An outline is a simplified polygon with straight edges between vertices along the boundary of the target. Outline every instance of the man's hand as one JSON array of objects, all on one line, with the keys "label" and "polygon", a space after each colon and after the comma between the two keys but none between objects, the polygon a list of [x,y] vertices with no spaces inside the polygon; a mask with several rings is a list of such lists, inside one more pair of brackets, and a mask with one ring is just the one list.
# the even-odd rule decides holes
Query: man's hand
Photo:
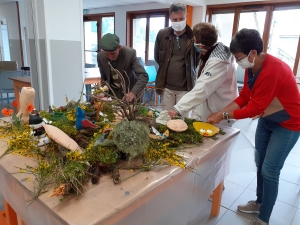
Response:
[{"label": "man's hand", "polygon": [[135,95],[133,92],[130,92],[123,97],[123,101],[129,102],[133,101],[136,96]]},{"label": "man's hand", "polygon": [[169,110],[168,113],[171,118],[174,118],[178,115],[176,111],[174,110]]},{"label": "man's hand", "polygon": [[218,112],[214,113],[210,115],[209,115],[207,119],[208,123],[214,124],[218,124],[222,119],[223,121],[223,113],[221,112]]}]

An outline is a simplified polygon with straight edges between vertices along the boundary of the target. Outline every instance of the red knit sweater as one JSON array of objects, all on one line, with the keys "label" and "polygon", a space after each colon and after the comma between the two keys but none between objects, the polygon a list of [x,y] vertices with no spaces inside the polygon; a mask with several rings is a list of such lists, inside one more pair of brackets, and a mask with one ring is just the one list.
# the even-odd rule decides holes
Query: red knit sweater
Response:
[{"label": "red knit sweater", "polygon": [[249,118],[257,115],[261,115],[265,118],[277,122],[282,126],[290,130],[300,131],[300,96],[297,84],[293,73],[288,65],[272,55],[266,54],[266,57],[263,63],[262,68],[251,90],[250,89],[247,83],[248,79],[248,69],[245,70],[244,86],[240,93],[240,96],[233,100],[242,108],[234,111],[234,118],[237,119]]}]

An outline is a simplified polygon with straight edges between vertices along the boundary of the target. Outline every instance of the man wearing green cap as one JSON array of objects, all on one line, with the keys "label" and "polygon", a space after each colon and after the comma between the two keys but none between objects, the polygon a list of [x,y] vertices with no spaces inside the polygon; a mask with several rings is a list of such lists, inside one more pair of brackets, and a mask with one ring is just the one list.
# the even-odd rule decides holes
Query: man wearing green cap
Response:
[{"label": "man wearing green cap", "polygon": [[[102,50],[98,54],[97,60],[101,75],[101,80],[107,82],[113,90],[119,99],[123,99],[126,101],[131,102],[137,95],[143,91],[148,82],[148,75],[143,67],[138,60],[136,56],[136,52],[134,49],[124,46],[119,45],[120,41],[118,36],[114,34],[107,33],[100,39],[99,45]],[[116,73],[110,68],[109,63],[111,64],[113,68],[119,71],[124,75],[124,70],[127,73],[129,80],[125,77],[126,87],[129,87],[130,92],[124,96],[121,86],[121,81]]]}]

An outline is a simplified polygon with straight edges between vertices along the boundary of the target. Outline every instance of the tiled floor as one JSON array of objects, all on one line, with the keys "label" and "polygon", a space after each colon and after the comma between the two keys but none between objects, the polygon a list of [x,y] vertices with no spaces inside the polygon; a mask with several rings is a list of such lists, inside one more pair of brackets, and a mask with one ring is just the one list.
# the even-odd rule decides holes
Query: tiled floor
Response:
[{"label": "tiled floor", "polygon": [[[239,128],[246,138],[237,140],[244,145],[243,149],[234,148],[232,154],[231,161],[230,172],[225,181],[225,190],[224,190],[221,204],[222,206],[220,214],[217,218],[209,217],[209,202],[207,209],[206,218],[204,218],[196,225],[205,225],[209,224],[214,225],[245,225],[250,223],[251,219],[255,218],[256,214],[246,214],[241,212],[237,212],[237,205],[256,199],[255,191],[256,187],[256,170],[254,162],[254,148],[249,145],[249,142],[254,145],[254,136],[257,123],[257,120],[246,119],[236,122],[232,127]],[[280,178],[279,192],[278,197],[271,216],[269,224],[272,225],[300,225],[300,143],[300,139],[288,157],[282,170]]]},{"label": "tiled floor", "polygon": [[[256,168],[254,162],[254,138],[257,120],[246,119],[237,121],[232,127],[239,128],[244,135],[241,135],[237,141],[236,146],[243,146],[243,149],[235,147],[233,150],[231,157],[230,172],[225,181],[225,191],[224,189],[221,205],[222,205],[220,213],[218,217],[211,217],[210,214],[211,202],[207,201],[207,206],[204,210],[201,217],[197,222],[189,225],[245,225],[250,223],[250,220],[257,216],[254,214],[248,214],[237,212],[237,205],[241,203],[245,203],[256,198],[255,192],[256,184]],[[282,170],[280,178],[279,193],[270,221],[270,225],[300,225],[300,170],[300,139],[288,157]],[[2,196],[0,192],[0,210],[4,209],[3,208]],[[0,109],[8,106],[7,104],[3,106],[0,101]]]}]

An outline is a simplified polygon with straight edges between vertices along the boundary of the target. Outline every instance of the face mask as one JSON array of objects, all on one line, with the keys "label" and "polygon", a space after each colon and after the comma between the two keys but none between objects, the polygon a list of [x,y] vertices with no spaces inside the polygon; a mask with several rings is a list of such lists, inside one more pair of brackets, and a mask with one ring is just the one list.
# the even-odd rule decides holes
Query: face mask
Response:
[{"label": "face mask", "polygon": [[254,66],[255,56],[252,63],[248,61],[248,58],[251,52],[249,52],[248,56],[245,58],[239,61],[237,61],[237,64],[243,68],[244,69],[248,68],[252,68]]},{"label": "face mask", "polygon": [[199,53],[201,53],[201,49],[194,43],[195,50]]},{"label": "face mask", "polygon": [[178,22],[171,22],[171,25],[174,30],[179,32],[183,30],[186,26],[186,18],[185,20]]}]

